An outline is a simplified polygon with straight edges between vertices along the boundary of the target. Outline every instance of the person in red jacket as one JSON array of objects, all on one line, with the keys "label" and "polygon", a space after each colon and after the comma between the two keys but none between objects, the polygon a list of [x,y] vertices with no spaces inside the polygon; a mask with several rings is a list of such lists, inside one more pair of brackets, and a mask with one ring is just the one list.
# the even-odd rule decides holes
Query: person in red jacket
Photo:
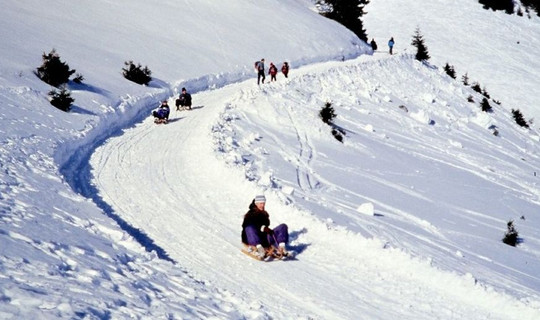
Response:
[{"label": "person in red jacket", "polygon": [[271,76],[271,80],[269,81],[276,81],[276,76],[278,72],[278,70],[276,66],[271,62],[270,64],[269,71],[269,75]]},{"label": "person in red jacket", "polygon": [[281,68],[281,72],[284,74],[285,78],[288,78],[289,68],[288,62],[284,62]]}]

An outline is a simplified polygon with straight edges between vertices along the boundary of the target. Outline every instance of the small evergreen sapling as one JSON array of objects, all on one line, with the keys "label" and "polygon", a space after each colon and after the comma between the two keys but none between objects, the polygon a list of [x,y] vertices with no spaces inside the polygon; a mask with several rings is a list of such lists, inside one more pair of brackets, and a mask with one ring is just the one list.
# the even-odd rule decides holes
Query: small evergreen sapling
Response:
[{"label": "small evergreen sapling", "polygon": [[506,232],[504,237],[502,240],[505,244],[516,247],[515,246],[519,243],[518,233],[514,226],[513,221],[514,220],[510,220],[507,224],[507,232]]},{"label": "small evergreen sapling", "polygon": [[332,127],[332,131],[331,132],[332,134],[338,141],[343,142],[343,135],[345,135],[345,131],[334,124],[333,121],[336,116],[335,110],[330,102],[326,102],[324,107],[320,110],[319,115],[323,122],[327,124]]},{"label": "small evergreen sapling", "polygon": [[83,82],[84,78],[82,74],[78,73],[77,73],[75,78],[73,78],[73,82],[78,83],[76,84],[81,84]]},{"label": "small evergreen sapling", "polygon": [[55,89],[52,90],[48,93],[51,98],[50,103],[57,108],[63,111],[69,111],[74,100],[71,96],[71,93],[64,87],[63,86],[59,92]]},{"label": "small evergreen sapling", "polygon": [[136,66],[132,61],[125,61],[126,68],[122,68],[124,77],[129,80],[142,85],[146,85],[152,80],[151,76],[151,72],[146,65],[143,69],[140,63]]},{"label": "small evergreen sapling", "polygon": [[516,123],[522,127],[529,128],[529,126],[527,122],[524,118],[523,114],[521,113],[519,109],[512,109],[512,111],[513,117]]},{"label": "small evergreen sapling", "polygon": [[482,94],[482,89],[479,83],[478,82],[474,82],[471,86],[472,89],[477,92]]},{"label": "small evergreen sapling", "polygon": [[445,67],[444,65],[444,70],[451,78],[456,79],[456,75],[455,70],[453,66],[446,63]]},{"label": "small evergreen sapling", "polygon": [[43,81],[52,86],[57,87],[68,82],[70,77],[76,70],[70,70],[69,65],[61,61],[59,56],[55,49],[51,49],[53,50],[48,54],[43,53],[42,56],[43,62],[41,66],[36,69],[35,74]]},{"label": "small evergreen sapling", "polygon": [[419,27],[417,27],[411,43],[413,46],[417,48],[417,52],[415,56],[416,60],[421,61],[426,61],[430,59],[430,56],[429,56],[427,47],[425,46],[423,37],[420,31]]},{"label": "small evergreen sapling", "polygon": [[326,102],[324,107],[320,110],[319,115],[323,122],[327,124],[332,125],[333,121],[336,116],[336,114],[331,102]]},{"label": "small evergreen sapling", "polygon": [[484,97],[480,105],[483,112],[492,112],[492,108],[487,99],[487,98]]},{"label": "small evergreen sapling", "polygon": [[466,73],[462,76],[461,80],[462,78],[462,83],[466,86],[470,85],[469,84],[469,80],[468,73]]}]

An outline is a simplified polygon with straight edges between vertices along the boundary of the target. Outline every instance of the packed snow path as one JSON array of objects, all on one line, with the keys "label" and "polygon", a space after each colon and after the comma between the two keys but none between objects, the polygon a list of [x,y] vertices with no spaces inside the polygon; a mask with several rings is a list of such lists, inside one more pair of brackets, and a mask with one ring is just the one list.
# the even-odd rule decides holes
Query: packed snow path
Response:
[{"label": "packed snow path", "polygon": [[[240,252],[240,234],[242,218],[253,196],[263,191],[239,170],[232,168],[216,157],[214,134],[221,134],[224,128],[216,128],[221,114],[228,109],[234,99],[249,100],[249,92],[260,89],[251,80],[216,90],[195,94],[193,111],[175,112],[173,106],[169,125],[155,125],[150,118],[110,140],[96,151],[91,160],[95,184],[102,198],[124,219],[147,234],[182,268],[207,285],[225,289],[232,293],[231,304],[238,299],[251,307],[244,311],[247,318],[364,319],[412,318],[419,319],[470,319],[473,314],[475,319],[532,319],[539,315],[538,310],[529,308],[514,298],[485,288],[469,275],[461,276],[434,268],[428,260],[413,258],[400,250],[386,247],[384,243],[376,239],[366,239],[361,235],[330,224],[287,204],[277,193],[267,192],[267,206],[273,226],[283,222],[288,223],[291,236],[291,248],[297,251],[297,261],[263,263],[251,260]],[[302,115],[291,115],[278,120],[287,128],[296,128],[298,142],[306,153],[299,156],[298,185],[302,188],[313,188],[309,167],[310,158],[315,151],[296,124]],[[264,117],[264,111],[255,102],[253,111]],[[252,132],[256,140],[259,133]]]}]

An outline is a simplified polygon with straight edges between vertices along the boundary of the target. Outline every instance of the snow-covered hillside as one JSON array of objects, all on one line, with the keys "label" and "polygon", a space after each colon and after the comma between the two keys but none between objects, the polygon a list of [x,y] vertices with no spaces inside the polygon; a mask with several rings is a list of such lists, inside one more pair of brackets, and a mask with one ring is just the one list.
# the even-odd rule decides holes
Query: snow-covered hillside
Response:
[{"label": "snow-covered hillside", "polygon": [[[501,93],[488,83],[492,67],[469,61],[471,77],[487,85],[489,92],[504,103],[489,114],[479,111],[480,96],[435,68],[416,62],[407,52],[391,56],[379,51],[374,54],[348,31],[314,13],[308,1],[228,1],[226,6],[216,1],[122,2],[95,1],[87,4],[30,1],[8,4],[0,15],[3,43],[0,47],[0,318],[11,319],[182,319],[372,319],[404,318],[436,319],[539,319],[539,252],[537,168],[539,164],[537,132],[516,126]],[[272,224],[288,223],[291,233],[290,248],[297,253],[294,261],[261,263],[240,254],[240,223],[251,199],[257,193],[266,193]],[[48,87],[33,75],[43,53],[56,48],[64,61],[86,77],[83,85],[69,84],[76,104],[69,114],[55,109],[47,102]],[[156,127],[147,115],[164,97],[173,102],[175,93],[184,86],[194,93],[194,111],[172,113],[170,124]],[[279,64],[288,60],[293,67],[290,78],[257,87],[252,62],[262,57]],[[126,59],[148,65],[155,78],[147,88],[125,80],[120,72]],[[346,132],[343,144],[335,140],[317,114],[325,102],[331,102],[337,112],[336,124]],[[516,249],[501,243],[507,220],[514,219],[523,241]],[[485,32],[471,33],[464,20],[456,26],[456,39],[487,40]],[[379,3],[366,7],[372,19],[391,11]],[[495,27],[481,8],[470,8],[470,13],[483,17],[481,23]],[[434,1],[424,8],[435,15],[448,5]],[[538,81],[528,70],[519,72],[524,85]],[[534,38],[536,25],[522,29],[521,36]],[[506,25],[522,24],[513,17],[500,16]],[[371,20],[367,20],[376,34],[387,33]],[[433,61],[442,61],[445,57],[432,51]],[[374,204],[374,212],[362,209],[364,204]],[[444,53],[459,55],[449,47]],[[509,41],[503,33],[497,41]],[[513,48],[503,47],[498,56]],[[473,94],[476,103],[466,101]]]},{"label": "snow-covered hillside", "polygon": [[466,73],[470,82],[478,82],[493,98],[505,104],[507,108],[518,109],[522,111],[527,120],[534,119],[538,121],[540,117],[540,107],[537,96],[540,80],[537,74],[540,69],[540,60],[537,55],[540,38],[540,22],[537,15],[532,14],[531,18],[509,15],[501,11],[484,10],[478,1],[461,0],[453,1],[451,5],[445,0],[415,1],[389,0],[385,1],[372,1],[367,7],[368,14],[363,19],[369,37],[378,41],[380,51],[388,52],[387,41],[393,36],[396,43],[394,49],[396,53],[407,52],[412,53],[416,51],[410,44],[416,28],[420,29],[431,57],[431,62],[441,68],[447,63],[455,67],[458,80]]}]

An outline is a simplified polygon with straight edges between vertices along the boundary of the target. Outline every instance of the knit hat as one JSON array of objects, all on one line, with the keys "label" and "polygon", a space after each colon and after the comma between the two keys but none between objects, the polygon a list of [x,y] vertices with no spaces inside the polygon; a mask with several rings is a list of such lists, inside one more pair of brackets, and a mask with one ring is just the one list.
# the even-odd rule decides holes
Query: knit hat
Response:
[{"label": "knit hat", "polygon": [[265,203],[266,201],[266,199],[264,195],[257,195],[254,200],[255,203]]}]

